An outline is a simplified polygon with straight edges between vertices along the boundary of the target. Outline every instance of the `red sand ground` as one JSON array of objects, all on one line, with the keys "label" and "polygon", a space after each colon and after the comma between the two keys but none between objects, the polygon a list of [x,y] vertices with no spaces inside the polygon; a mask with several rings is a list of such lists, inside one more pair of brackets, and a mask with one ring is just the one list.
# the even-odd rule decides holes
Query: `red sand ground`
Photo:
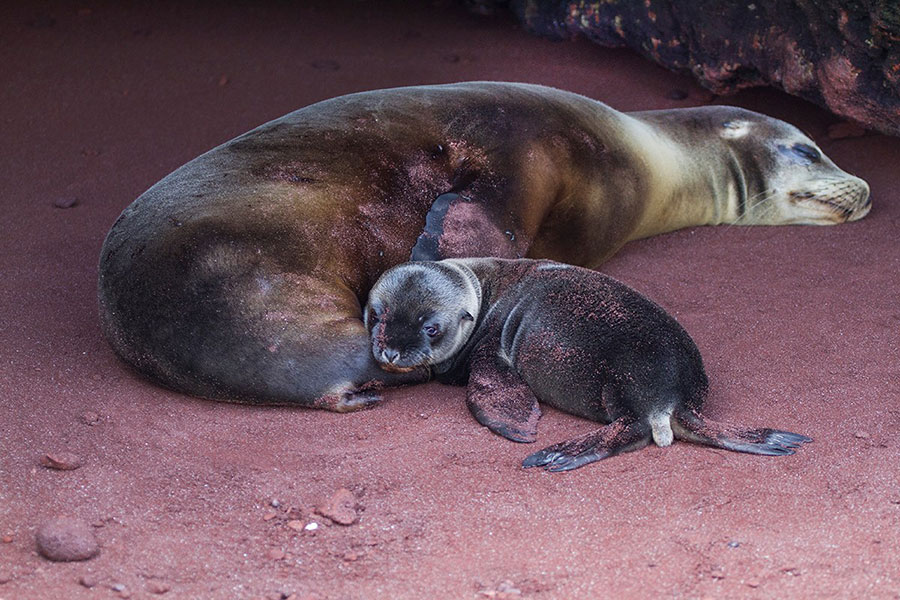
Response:
[{"label": "red sand ground", "polygon": [[[879,135],[829,141],[825,130],[837,119],[812,106],[774,92],[746,93],[727,101],[785,118],[809,132],[838,164],[870,181],[876,206],[868,218],[841,227],[698,228],[631,244],[605,270],[652,296],[681,320],[704,352],[712,382],[711,416],[750,425],[777,426],[816,438],[792,458],[761,458],[679,443],[667,449],[649,448],[562,475],[521,469],[518,463],[530,452],[595,426],[547,408],[535,446],[513,444],[478,426],[465,409],[462,389],[431,385],[392,391],[385,405],[354,415],[216,404],[165,391],[135,376],[118,361],[99,334],[95,304],[96,261],[104,234],[122,209],[144,189],[192,157],[262,122],[318,100],[354,91],[400,85],[479,79],[531,81],[581,92],[624,110],[686,106],[711,99],[686,78],[667,73],[625,52],[531,38],[507,21],[477,17],[444,2],[379,12],[369,3],[208,7],[126,8],[90,0],[9,9],[0,25],[1,203],[0,384],[0,598],[147,598],[166,586],[170,598],[791,598],[900,598],[900,491],[898,333],[900,328],[899,143]],[[102,554],[85,563],[51,563],[35,554],[35,529],[57,513],[78,516],[93,524]],[[311,510],[342,487],[354,493],[360,520],[351,526],[329,525]],[[76,471],[52,471],[38,465],[43,453],[73,451],[86,462]],[[322,524],[314,533],[290,528],[311,520]],[[689,92],[685,101],[667,99],[673,88]],[[74,208],[55,208],[54,201],[77,198]]]}]

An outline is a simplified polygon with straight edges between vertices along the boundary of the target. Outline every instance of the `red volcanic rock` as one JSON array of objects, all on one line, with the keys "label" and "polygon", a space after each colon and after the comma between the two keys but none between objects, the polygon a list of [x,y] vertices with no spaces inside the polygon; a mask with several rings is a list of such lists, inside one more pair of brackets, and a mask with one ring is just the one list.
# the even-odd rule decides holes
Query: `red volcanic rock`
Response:
[{"label": "red volcanic rock", "polygon": [[81,519],[63,516],[53,518],[43,523],[38,529],[36,536],[37,549],[42,556],[53,561],[78,561],[90,559],[99,554],[100,549],[90,525]]},{"label": "red volcanic rock", "polygon": [[[887,134],[900,135],[900,11],[893,2],[848,3],[835,0],[804,2],[797,0],[759,0],[739,2],[668,0],[609,0],[605,2],[543,2],[539,0],[512,0],[509,6],[530,32],[559,39],[583,36],[604,46],[629,48],[670,69],[693,74],[703,86],[718,94],[728,94],[747,87],[770,85],[823,106],[837,114]],[[470,0],[477,5],[499,5],[495,0]]]},{"label": "red volcanic rock", "polygon": [[358,520],[358,514],[356,508],[356,499],[352,492],[342,487],[334,493],[331,498],[317,507],[315,512],[320,515],[324,516],[336,523],[342,525],[350,525],[354,523]]},{"label": "red volcanic rock", "polygon": [[82,466],[83,462],[80,457],[70,452],[58,452],[54,453],[48,453],[41,457],[40,461],[41,465],[49,469],[56,470],[75,470]]}]

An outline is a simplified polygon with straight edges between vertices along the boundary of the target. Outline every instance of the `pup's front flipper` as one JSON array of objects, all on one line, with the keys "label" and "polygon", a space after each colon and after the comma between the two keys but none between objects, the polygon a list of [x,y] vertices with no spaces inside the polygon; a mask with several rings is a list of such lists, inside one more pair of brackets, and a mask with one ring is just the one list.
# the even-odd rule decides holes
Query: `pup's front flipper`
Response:
[{"label": "pup's front flipper", "polygon": [[498,363],[496,357],[487,353],[479,356],[477,352],[473,359],[467,390],[467,405],[476,420],[494,432],[508,439],[518,442],[532,442],[536,440],[537,424],[541,414],[537,398],[524,381],[508,367]]},{"label": "pup's front flipper", "polygon": [[553,445],[531,455],[523,461],[523,467],[543,466],[546,470],[555,472],[571,470],[579,467],[620,453],[638,449],[646,445],[651,439],[651,429],[648,423],[629,417],[622,417],[617,420],[595,431],[568,441]]}]

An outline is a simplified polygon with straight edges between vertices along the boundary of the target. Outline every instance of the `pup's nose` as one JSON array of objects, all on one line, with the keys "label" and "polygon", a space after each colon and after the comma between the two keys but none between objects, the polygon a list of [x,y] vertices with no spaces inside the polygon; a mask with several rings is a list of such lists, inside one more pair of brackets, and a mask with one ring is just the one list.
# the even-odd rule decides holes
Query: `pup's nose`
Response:
[{"label": "pup's nose", "polygon": [[399,357],[399,352],[395,350],[391,349],[386,349],[382,351],[383,358],[389,363],[393,364]]}]

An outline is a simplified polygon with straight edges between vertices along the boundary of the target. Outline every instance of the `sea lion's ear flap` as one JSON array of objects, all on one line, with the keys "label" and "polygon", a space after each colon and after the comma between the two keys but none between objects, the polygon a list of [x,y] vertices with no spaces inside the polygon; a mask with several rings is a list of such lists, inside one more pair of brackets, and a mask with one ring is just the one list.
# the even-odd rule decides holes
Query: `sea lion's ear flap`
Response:
[{"label": "sea lion's ear flap", "polygon": [[746,136],[750,131],[753,125],[752,122],[744,120],[730,120],[721,124],[720,136],[727,139],[734,139]]},{"label": "sea lion's ear flap", "polygon": [[474,317],[467,311],[464,311],[461,317],[461,321],[474,321]]}]

